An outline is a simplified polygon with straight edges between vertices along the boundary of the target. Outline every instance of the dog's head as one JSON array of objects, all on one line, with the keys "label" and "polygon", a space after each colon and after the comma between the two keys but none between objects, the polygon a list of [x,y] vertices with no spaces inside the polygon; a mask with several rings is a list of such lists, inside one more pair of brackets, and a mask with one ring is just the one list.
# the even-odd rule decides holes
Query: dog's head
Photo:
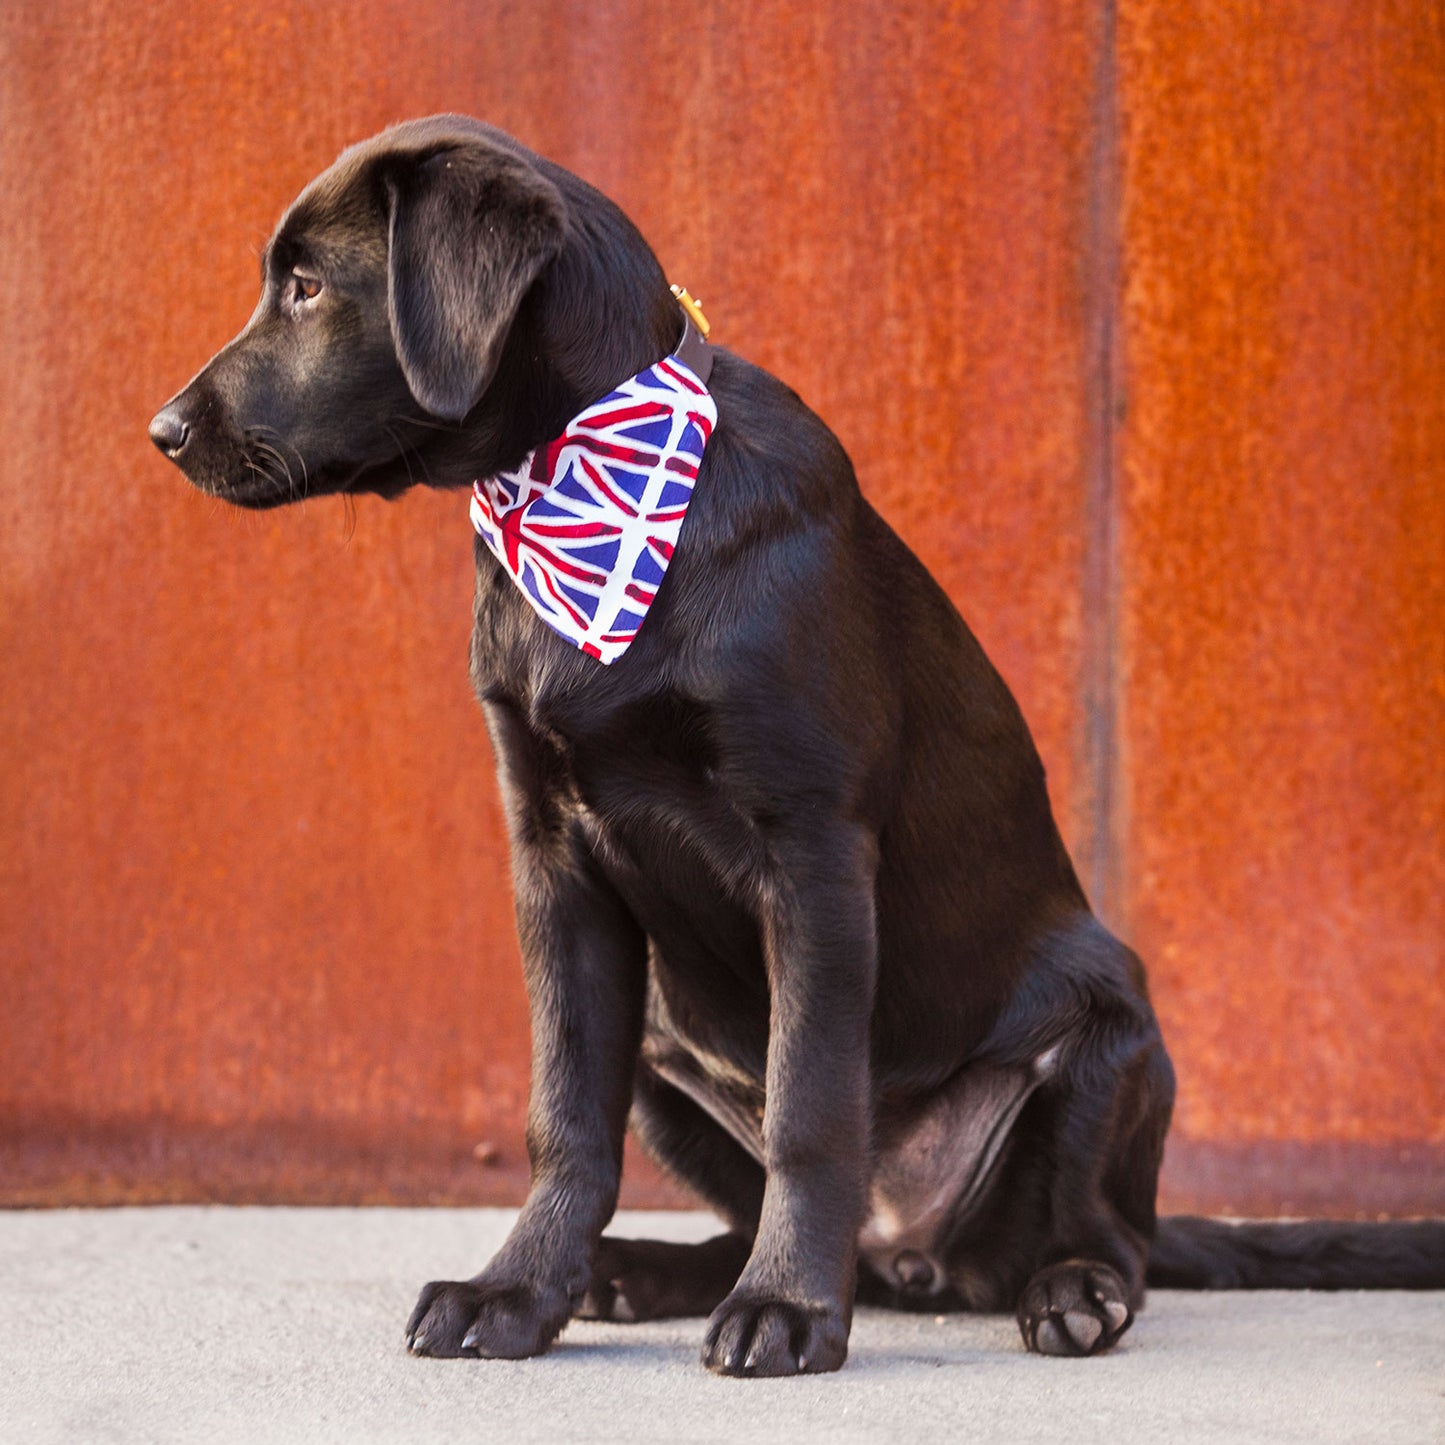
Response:
[{"label": "dog's head", "polygon": [[[264,250],[261,298],[247,326],[154,417],[151,439],[199,488],[246,507],[267,508],[316,494],[366,491],[392,496],[415,480],[457,486],[497,459],[485,454],[521,444],[503,417],[518,408],[501,379],[523,306],[573,230],[567,200],[536,158],[498,132],[460,117],[438,117],[397,127],[346,152],[293,202]],[[512,370],[538,366],[538,335],[511,346],[521,359]],[[532,376],[529,395],[546,384]]]}]

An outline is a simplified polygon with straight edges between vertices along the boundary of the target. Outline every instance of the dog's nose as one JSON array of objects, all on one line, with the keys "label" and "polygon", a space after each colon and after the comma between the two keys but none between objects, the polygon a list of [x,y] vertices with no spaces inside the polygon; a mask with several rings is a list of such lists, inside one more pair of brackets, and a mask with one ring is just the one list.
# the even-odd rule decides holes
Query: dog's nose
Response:
[{"label": "dog's nose", "polygon": [[190,425],[181,417],[175,405],[166,405],[154,418],[149,427],[149,435],[154,444],[170,459],[175,460],[185,448],[191,434]]}]

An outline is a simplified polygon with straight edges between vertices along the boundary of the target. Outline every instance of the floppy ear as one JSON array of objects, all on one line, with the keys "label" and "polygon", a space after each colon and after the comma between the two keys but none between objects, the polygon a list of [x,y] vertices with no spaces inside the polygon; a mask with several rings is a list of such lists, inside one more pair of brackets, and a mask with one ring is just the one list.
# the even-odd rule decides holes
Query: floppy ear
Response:
[{"label": "floppy ear", "polygon": [[387,180],[390,194],[388,300],[391,329],[402,370],[412,394],[428,412],[455,422],[465,418],[491,381],[517,307],[539,272],[561,247],[565,208],[559,190],[521,159],[485,146],[463,142],[397,169]]}]

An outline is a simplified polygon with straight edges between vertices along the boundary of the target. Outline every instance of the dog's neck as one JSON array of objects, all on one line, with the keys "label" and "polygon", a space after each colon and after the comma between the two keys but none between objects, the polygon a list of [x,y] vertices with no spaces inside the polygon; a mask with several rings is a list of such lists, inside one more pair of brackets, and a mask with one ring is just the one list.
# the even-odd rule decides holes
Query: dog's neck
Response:
[{"label": "dog's neck", "polygon": [[538,288],[538,319],[542,334],[542,355],[548,359],[557,391],[556,403],[562,410],[557,426],[625,380],[670,354],[678,342],[681,318],[659,263],[621,212],[610,206],[585,212],[586,222],[578,222]]}]

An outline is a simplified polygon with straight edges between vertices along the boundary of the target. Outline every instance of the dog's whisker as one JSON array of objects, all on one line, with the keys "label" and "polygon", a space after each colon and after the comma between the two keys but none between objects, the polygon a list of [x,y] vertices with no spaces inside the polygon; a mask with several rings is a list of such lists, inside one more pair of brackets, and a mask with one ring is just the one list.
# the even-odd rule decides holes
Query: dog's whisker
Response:
[{"label": "dog's whisker", "polygon": [[274,458],[282,471],[290,500],[297,500],[302,494],[298,493],[294,477],[289,463],[283,453],[276,448],[265,442],[258,439],[255,444],[264,455]]},{"label": "dog's whisker", "polygon": [[395,414],[388,418],[388,422],[399,422],[432,430],[456,435],[460,435],[460,429],[456,424],[436,421],[402,414]]},{"label": "dog's whisker", "polygon": [[[410,484],[414,486],[417,480],[412,468],[410,459],[414,457],[421,469],[427,485],[435,485],[425,455],[413,444],[409,444],[392,429],[390,422],[405,422],[413,419],[400,415],[395,415],[382,424],[384,430],[397,447],[399,455],[406,466]],[[438,427],[439,431],[447,428]]]},{"label": "dog's whisker", "polygon": [[394,441],[398,448],[398,452],[406,467],[410,484],[415,486],[415,480],[407,453],[407,448],[391,429],[389,425],[383,424],[383,429],[390,438]]},{"label": "dog's whisker", "polygon": [[[280,466],[288,491],[289,499],[305,501],[311,495],[309,472],[305,459],[297,447],[281,434],[269,426],[258,425],[249,428],[246,434],[250,444],[267,456],[273,457]],[[281,447],[287,448],[294,457],[302,477],[301,487],[297,488],[294,472]],[[272,480],[281,481],[283,476],[273,476]],[[274,438],[275,446],[266,438]]]},{"label": "dog's whisker", "polygon": [[243,458],[246,467],[254,475],[268,484],[275,485],[278,479],[274,475],[263,463],[252,456],[248,455]]}]

